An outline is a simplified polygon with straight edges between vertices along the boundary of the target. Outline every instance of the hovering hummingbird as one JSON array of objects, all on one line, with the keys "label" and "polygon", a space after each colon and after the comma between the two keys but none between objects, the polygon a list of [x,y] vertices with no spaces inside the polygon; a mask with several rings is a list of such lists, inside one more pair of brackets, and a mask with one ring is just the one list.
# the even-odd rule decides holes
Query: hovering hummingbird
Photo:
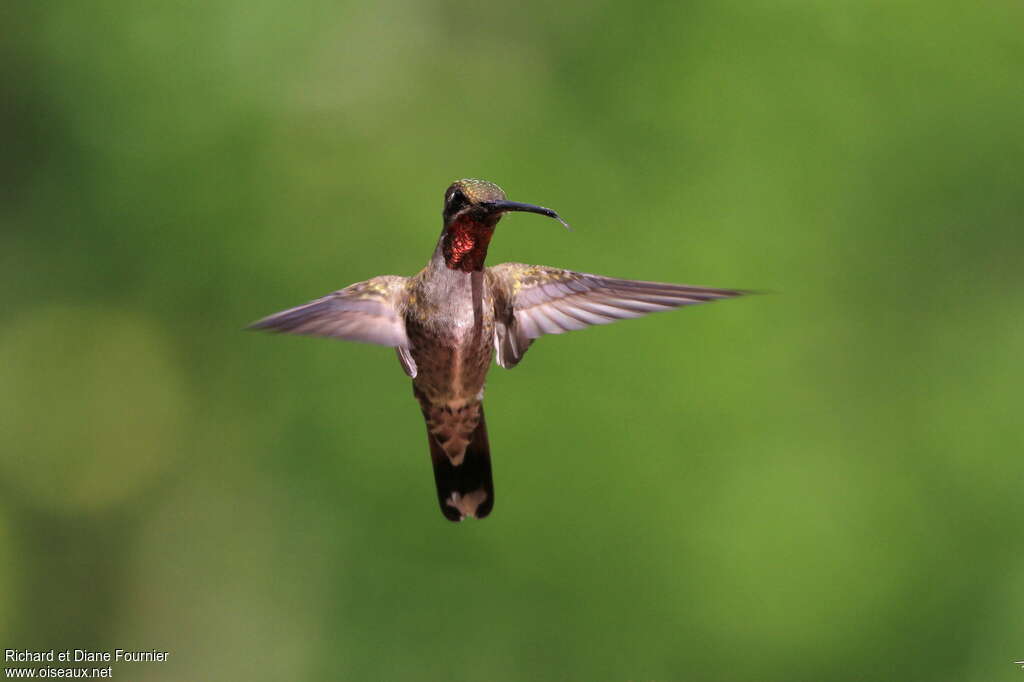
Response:
[{"label": "hovering hummingbird", "polygon": [[450,185],[444,194],[443,229],[429,264],[413,277],[385,275],[357,283],[301,306],[280,312],[253,323],[251,328],[306,335],[327,336],[394,347],[425,418],[439,504],[446,519],[460,522],[466,515],[481,519],[492,511],[494,499],[489,446],[482,403],[486,376],[494,353],[501,368],[514,368],[536,338],[678,307],[738,296],[746,292],[606,277],[550,267],[511,263],[485,267],[484,263],[491,238],[501,217],[508,212],[531,212],[552,218],[569,227],[553,209],[507,200],[505,192],[495,184],[477,179],[462,179]]}]

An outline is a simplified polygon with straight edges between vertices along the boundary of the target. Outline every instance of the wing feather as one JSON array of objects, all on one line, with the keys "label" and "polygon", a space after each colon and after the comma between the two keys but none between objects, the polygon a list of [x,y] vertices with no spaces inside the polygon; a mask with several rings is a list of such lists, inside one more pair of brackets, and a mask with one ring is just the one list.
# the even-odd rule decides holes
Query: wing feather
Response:
[{"label": "wing feather", "polygon": [[380,276],[350,286],[303,305],[276,313],[251,324],[250,329],[262,329],[284,333],[332,337],[387,346],[408,347],[402,307],[407,278],[398,276]]},{"label": "wing feather", "polygon": [[487,269],[487,276],[495,301],[496,322],[495,345],[500,366],[509,368],[518,364],[532,340],[546,334],[559,334],[593,325],[607,324],[616,320],[643,316],[649,313],[739,296],[745,291],[613,278],[553,268],[515,263],[504,263]]},{"label": "wing feather", "polygon": [[528,308],[522,312],[516,314],[513,321],[513,325],[522,328],[523,336],[528,339],[532,339],[537,338],[544,333],[538,323],[530,313]]}]

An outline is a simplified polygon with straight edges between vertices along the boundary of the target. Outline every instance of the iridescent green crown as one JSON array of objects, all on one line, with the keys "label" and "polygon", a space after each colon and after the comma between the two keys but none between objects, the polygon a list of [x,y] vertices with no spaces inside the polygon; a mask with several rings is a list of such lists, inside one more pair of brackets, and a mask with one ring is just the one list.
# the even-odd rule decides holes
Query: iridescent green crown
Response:
[{"label": "iridescent green crown", "polygon": [[476,179],[462,179],[453,183],[453,187],[458,187],[472,204],[488,201],[501,201],[507,198],[505,192],[498,186],[493,183],[484,180]]}]

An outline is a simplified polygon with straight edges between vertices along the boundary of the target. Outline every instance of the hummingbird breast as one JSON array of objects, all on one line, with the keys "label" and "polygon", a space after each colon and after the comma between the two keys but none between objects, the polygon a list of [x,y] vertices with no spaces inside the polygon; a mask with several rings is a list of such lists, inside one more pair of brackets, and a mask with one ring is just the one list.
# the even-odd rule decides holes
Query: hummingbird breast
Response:
[{"label": "hummingbird breast", "polygon": [[465,272],[446,268],[428,268],[415,278],[410,289],[405,319],[410,351],[419,371],[413,382],[417,396],[435,406],[459,407],[482,400],[485,379],[491,363],[495,323],[493,297],[488,288],[482,271]]}]

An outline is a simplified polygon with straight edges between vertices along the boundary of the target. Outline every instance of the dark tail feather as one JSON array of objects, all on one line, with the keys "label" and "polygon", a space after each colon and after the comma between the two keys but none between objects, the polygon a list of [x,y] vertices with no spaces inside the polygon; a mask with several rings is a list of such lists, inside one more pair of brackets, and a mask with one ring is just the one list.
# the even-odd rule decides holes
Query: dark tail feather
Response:
[{"label": "dark tail feather", "polygon": [[482,406],[480,406],[480,419],[467,447],[461,465],[454,466],[437,440],[428,430],[428,437],[440,508],[446,519],[457,522],[469,515],[481,520],[490,513],[494,504],[494,496],[487,431]]}]

